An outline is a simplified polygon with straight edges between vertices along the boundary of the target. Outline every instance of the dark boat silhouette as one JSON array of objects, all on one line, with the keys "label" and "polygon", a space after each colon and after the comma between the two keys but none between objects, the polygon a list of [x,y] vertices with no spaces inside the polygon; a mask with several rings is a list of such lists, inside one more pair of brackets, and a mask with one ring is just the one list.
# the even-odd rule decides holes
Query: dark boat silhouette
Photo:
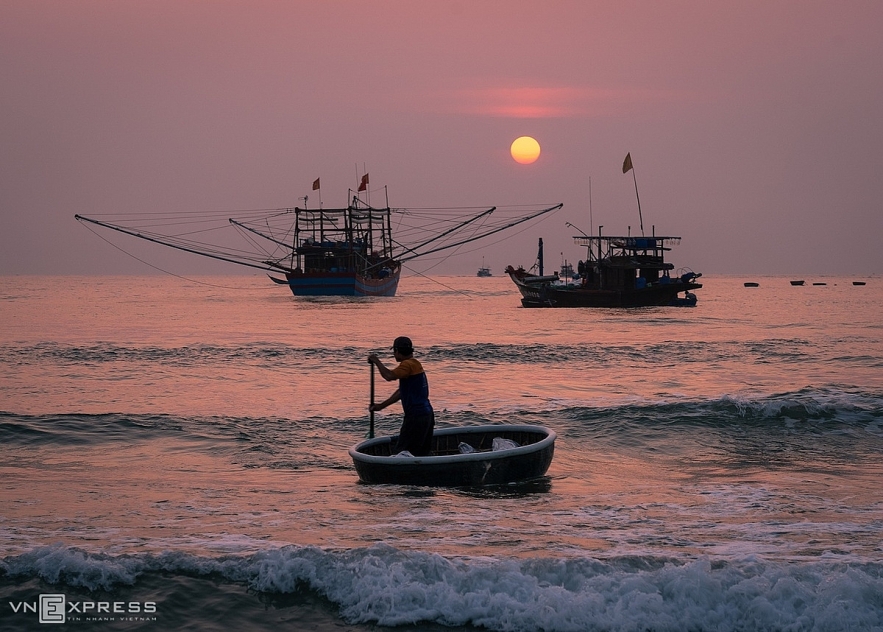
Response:
[{"label": "dark boat silhouette", "polygon": [[[386,436],[366,440],[350,448],[349,452],[361,481],[367,483],[462,487],[502,484],[532,480],[545,475],[552,461],[556,432],[542,426],[520,425],[495,425],[445,428],[434,431],[431,456],[419,457],[392,455],[391,450],[395,437]],[[518,446],[505,449],[493,449],[494,439],[513,441]]]},{"label": "dark boat silhouette", "polygon": [[559,274],[543,275],[543,242],[540,238],[537,262],[538,275],[520,268],[507,267],[506,271],[521,293],[523,307],[580,307],[607,308],[661,306],[695,306],[697,297],[690,291],[703,286],[695,280],[702,276],[684,267],[674,277],[670,273],[674,266],[664,261],[664,253],[680,241],[680,237],[650,236],[652,237],[593,236],[574,236],[575,241],[587,248],[587,260],[578,263],[579,281],[575,283],[562,283]]}]

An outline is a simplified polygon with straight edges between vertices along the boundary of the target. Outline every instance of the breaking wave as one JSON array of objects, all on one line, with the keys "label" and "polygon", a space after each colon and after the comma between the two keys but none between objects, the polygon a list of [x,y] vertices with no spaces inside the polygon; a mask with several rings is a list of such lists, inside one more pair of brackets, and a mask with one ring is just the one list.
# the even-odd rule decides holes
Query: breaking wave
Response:
[{"label": "breaking wave", "polygon": [[[810,563],[770,562],[755,556],[723,562],[700,559],[685,562],[659,558],[551,559],[448,558],[430,553],[403,551],[381,543],[370,547],[339,551],[293,546],[267,549],[249,556],[205,557],[184,553],[150,554],[114,557],[58,546],[41,548],[0,561],[0,584],[37,578],[59,591],[67,588],[109,592],[135,585],[151,575],[207,577],[265,595],[312,592],[334,603],[345,622],[397,626],[426,622],[452,626],[478,626],[499,631],[668,630],[874,630],[883,625],[883,564],[848,565],[823,559]],[[195,613],[210,596],[195,594],[191,606]],[[163,603],[157,603],[157,616],[162,621]]]}]

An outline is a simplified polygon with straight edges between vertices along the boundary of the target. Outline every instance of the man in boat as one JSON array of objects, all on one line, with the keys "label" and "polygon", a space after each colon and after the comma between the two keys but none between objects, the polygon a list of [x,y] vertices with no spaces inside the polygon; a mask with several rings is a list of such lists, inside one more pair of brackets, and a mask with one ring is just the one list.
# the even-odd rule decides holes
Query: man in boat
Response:
[{"label": "man in boat", "polygon": [[380,360],[376,354],[369,354],[368,361],[377,367],[381,376],[388,381],[399,380],[399,388],[385,401],[370,406],[371,411],[381,410],[400,400],[404,411],[404,417],[397,441],[392,450],[394,455],[405,450],[415,456],[429,456],[434,426],[434,412],[429,399],[429,387],[422,364],[413,355],[413,345],[409,338],[403,336],[395,339],[392,348],[395,360],[399,362],[398,366],[392,369],[387,368]]}]

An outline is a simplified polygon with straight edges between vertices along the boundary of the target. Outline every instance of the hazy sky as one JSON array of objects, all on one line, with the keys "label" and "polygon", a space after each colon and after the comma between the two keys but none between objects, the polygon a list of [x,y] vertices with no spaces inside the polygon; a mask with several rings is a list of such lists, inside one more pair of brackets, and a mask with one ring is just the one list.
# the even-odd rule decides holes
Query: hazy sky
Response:
[{"label": "hazy sky", "polygon": [[[451,259],[433,271],[474,274],[482,259],[499,275],[506,263],[532,265],[537,237],[545,238],[547,257],[582,258],[565,221],[589,232],[589,178],[592,185],[592,228],[603,223],[605,235],[638,229],[634,180],[621,172],[623,157],[632,152],[646,231],[684,237],[671,261],[706,274],[883,274],[883,1],[774,1],[374,1],[0,0],[0,274],[84,274],[155,273],[101,240],[73,219],[75,214],[293,207],[320,176],[324,205],[342,205],[364,164],[374,187],[388,185],[392,206],[452,206],[563,202],[565,209],[511,240]],[[239,271],[233,267],[156,247],[136,249],[139,255],[179,273]],[[507,153],[510,143],[521,134],[535,136],[543,150],[537,163],[520,166]]]}]

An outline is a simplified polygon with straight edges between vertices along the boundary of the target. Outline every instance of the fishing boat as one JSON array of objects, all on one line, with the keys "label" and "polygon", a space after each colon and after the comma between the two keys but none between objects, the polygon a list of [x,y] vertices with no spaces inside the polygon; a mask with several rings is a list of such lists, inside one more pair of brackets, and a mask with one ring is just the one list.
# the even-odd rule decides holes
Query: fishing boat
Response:
[{"label": "fishing boat", "polygon": [[790,283],[793,286],[802,286],[806,283],[805,282],[804,280],[791,280]]},{"label": "fishing boat", "polygon": [[[283,262],[277,261],[273,265],[285,275],[285,279],[269,276],[274,282],[288,285],[295,296],[395,296],[402,268],[401,262],[393,256],[393,245],[391,231],[391,208],[380,209],[352,205],[342,209],[294,210],[294,237],[289,256]],[[265,237],[270,237],[240,224],[244,228]]]},{"label": "fishing boat", "polygon": [[691,290],[703,287],[695,281],[702,275],[684,267],[672,276],[673,265],[664,260],[665,252],[669,251],[671,246],[680,242],[680,237],[655,236],[650,237],[614,236],[602,236],[599,229],[599,236],[575,235],[574,242],[587,248],[587,259],[578,263],[579,282],[561,284],[557,273],[551,276],[543,275],[543,244],[540,238],[536,268],[540,274],[535,274],[520,267],[507,266],[506,271],[522,295],[521,303],[525,307],[582,307],[611,308],[661,306],[694,306],[698,300]]},{"label": "fishing boat", "polygon": [[[295,296],[395,296],[404,264],[412,259],[451,249],[495,234],[561,208],[562,204],[536,209],[522,207],[478,209],[394,209],[388,206],[376,208],[355,193],[348,205],[340,208],[307,208],[308,195],[303,197],[304,207],[239,212],[236,218],[219,213],[171,213],[166,215],[154,213],[95,217],[75,216],[78,221],[198,255],[266,271],[273,282],[288,286]],[[212,235],[214,242],[199,241],[204,235]],[[367,182],[367,173],[362,179],[361,192]],[[393,224],[399,233],[393,236]]]},{"label": "fishing boat", "polygon": [[532,480],[545,475],[552,461],[556,433],[546,427],[527,425],[493,425],[484,426],[443,428],[435,431],[430,456],[416,457],[390,454],[396,437],[385,436],[366,440],[350,448],[349,452],[360,480],[365,483],[375,483],[432,486],[469,487],[511,483]]},{"label": "fishing boat", "polygon": [[[681,237],[655,236],[655,226],[650,237],[645,236],[636,176],[635,188],[641,237],[625,236],[603,236],[599,225],[597,236],[590,236],[569,222],[565,224],[579,231],[580,235],[572,236],[575,243],[586,248],[586,259],[578,263],[575,282],[567,282],[570,270],[565,261],[560,272],[566,277],[562,284],[556,272],[555,279],[543,275],[543,240],[539,240],[537,263],[531,271],[509,265],[505,270],[522,295],[522,307],[572,307],[623,308],[657,306],[695,306],[698,298],[690,291],[703,286],[695,281],[702,275],[683,267],[673,276],[674,265],[665,261],[665,254],[672,246],[680,243]],[[622,166],[622,173],[634,172],[633,160],[628,152]],[[591,216],[591,178],[589,184],[589,208]],[[531,273],[534,268],[538,268],[538,274]]]},{"label": "fishing boat", "polygon": [[744,287],[759,287],[759,283],[757,282],[745,282],[743,283]]},{"label": "fishing boat", "polygon": [[492,275],[491,268],[485,267],[484,262],[484,257],[482,261],[482,266],[478,270],[476,276],[481,277],[491,277]]}]

